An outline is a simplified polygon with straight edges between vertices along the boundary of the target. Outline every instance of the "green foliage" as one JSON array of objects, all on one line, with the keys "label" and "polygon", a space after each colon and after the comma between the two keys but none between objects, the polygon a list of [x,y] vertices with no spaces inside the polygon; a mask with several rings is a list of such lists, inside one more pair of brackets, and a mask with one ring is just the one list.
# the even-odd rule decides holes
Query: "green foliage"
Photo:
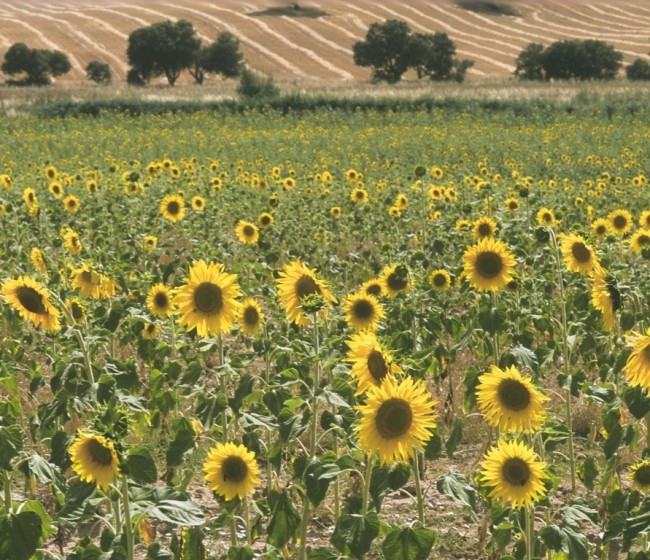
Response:
[{"label": "green foliage", "polygon": [[93,60],[87,64],[85,70],[87,79],[99,84],[107,84],[111,82],[112,78],[112,74],[109,64]]},{"label": "green foliage", "polygon": [[370,25],[365,40],[354,43],[353,48],[354,63],[363,67],[371,67],[373,79],[394,83],[398,82],[411,65],[411,30],[407,23],[399,20],[390,19],[382,23],[375,22]]},{"label": "green foliage", "polygon": [[390,530],[387,534],[382,546],[384,557],[396,560],[427,560],[438,535],[434,531],[423,528],[410,528],[400,529],[396,528]]},{"label": "green foliage", "polygon": [[630,65],[626,66],[625,71],[627,79],[634,81],[645,81],[650,80],[650,64],[647,60],[636,58]]},{"label": "green foliage", "polygon": [[517,78],[524,80],[543,80],[545,76],[543,61],[543,55],[545,48],[543,44],[537,43],[529,43],[519,54],[516,59],[516,68],[514,73]]},{"label": "green foliage", "polygon": [[17,85],[48,85],[51,81],[51,77],[55,77],[65,74],[71,70],[71,65],[66,55],[59,51],[51,51],[43,49],[33,49],[22,43],[14,43],[5,54],[4,61],[1,67],[3,73],[10,75],[23,74],[27,75],[22,79],[11,83]]},{"label": "green foliage", "polygon": [[271,77],[263,78],[245,67],[241,73],[240,82],[236,90],[238,95],[245,100],[266,100],[273,99],[279,96],[280,92],[278,88]]},{"label": "green foliage", "polygon": [[207,46],[202,46],[196,54],[195,60],[189,68],[190,73],[198,84],[202,84],[206,74],[210,73],[219,74],[226,78],[233,78],[240,75],[244,66],[243,59],[243,55],[239,50],[239,41],[230,32],[221,32],[217,37],[216,41]]}]

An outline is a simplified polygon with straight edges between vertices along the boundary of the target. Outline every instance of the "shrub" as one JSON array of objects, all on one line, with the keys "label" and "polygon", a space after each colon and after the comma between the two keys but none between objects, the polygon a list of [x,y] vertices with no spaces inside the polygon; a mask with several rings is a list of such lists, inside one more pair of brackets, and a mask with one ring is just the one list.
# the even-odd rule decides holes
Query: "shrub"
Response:
[{"label": "shrub", "polygon": [[85,69],[87,78],[92,81],[99,84],[107,84],[111,82],[112,78],[112,73],[109,65],[98,61],[90,61]]},{"label": "shrub", "polygon": [[237,94],[242,97],[252,99],[271,99],[277,97],[281,93],[271,77],[264,78],[260,77],[248,69],[244,69],[241,73],[240,83],[237,88]]},{"label": "shrub", "polygon": [[650,64],[648,61],[637,58],[633,62],[632,64],[628,65],[625,69],[627,79],[635,81],[646,80],[650,80]]}]

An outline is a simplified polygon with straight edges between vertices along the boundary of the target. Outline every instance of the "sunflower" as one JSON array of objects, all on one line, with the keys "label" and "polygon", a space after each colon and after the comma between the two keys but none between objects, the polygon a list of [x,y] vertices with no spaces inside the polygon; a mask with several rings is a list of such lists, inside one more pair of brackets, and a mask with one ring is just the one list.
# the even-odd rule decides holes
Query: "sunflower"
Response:
[{"label": "sunflower", "polygon": [[515,211],[519,209],[519,200],[516,198],[509,198],[505,200],[505,206],[508,212],[511,213],[517,212]]},{"label": "sunflower", "polygon": [[384,295],[382,284],[380,279],[370,279],[362,284],[361,288],[366,294],[371,295],[376,297],[380,297]]},{"label": "sunflower", "polygon": [[168,316],[172,310],[172,291],[166,286],[164,284],[158,283],[150,289],[147,299],[147,304],[150,311],[154,316],[159,317]]},{"label": "sunflower", "polygon": [[158,324],[150,322],[146,322],[143,328],[142,334],[144,339],[151,340],[156,338],[159,332],[160,328]]},{"label": "sunflower", "polygon": [[632,348],[632,351],[628,358],[623,370],[626,376],[626,380],[633,386],[641,386],[650,394],[650,327],[645,336],[637,332],[633,332],[626,336],[628,343],[628,347]]},{"label": "sunflower", "polygon": [[482,217],[474,222],[472,231],[475,238],[479,240],[486,238],[490,238],[495,236],[497,229],[497,225],[495,221],[491,218],[487,217]]},{"label": "sunflower", "polygon": [[447,271],[442,269],[438,269],[431,272],[428,278],[429,283],[432,288],[436,291],[445,291],[450,288],[451,283],[451,279],[450,275]]},{"label": "sunflower", "polygon": [[273,224],[274,220],[273,216],[270,213],[264,212],[260,214],[259,213],[257,220],[259,227],[264,229],[269,227]]},{"label": "sunflower", "polygon": [[241,499],[254,490],[254,485],[259,483],[259,467],[255,458],[255,453],[250,451],[244,446],[229,442],[225,444],[218,443],[210,450],[204,463],[203,470],[205,474],[205,479],[210,489],[227,500],[231,500],[237,496]]},{"label": "sunflower", "polygon": [[490,373],[486,373],[479,378],[479,384],[477,390],[477,399],[480,411],[485,415],[487,423],[493,427],[497,427],[502,431],[532,432],[539,429],[546,413],[542,404],[549,399],[537,391],[530,379],[521,375],[517,368],[512,366],[503,370],[493,365]]},{"label": "sunflower", "polygon": [[118,456],[113,442],[102,436],[90,433],[80,432],[69,449],[73,469],[82,481],[90,483],[95,483],[106,493],[114,478],[120,476]]},{"label": "sunflower", "polygon": [[382,286],[382,291],[387,297],[392,298],[396,297],[400,292],[408,292],[412,287],[410,272],[407,266],[401,264],[393,265],[385,268],[380,277],[380,281]]},{"label": "sunflower", "polygon": [[359,174],[356,170],[352,169],[349,169],[345,171],[344,175],[347,180],[351,181],[355,181],[359,179]]},{"label": "sunflower", "polygon": [[644,229],[650,230],[650,210],[646,210],[641,213],[639,220],[639,225]]},{"label": "sunflower", "polygon": [[627,477],[632,483],[632,487],[642,492],[646,493],[650,492],[650,459],[646,458],[639,461],[630,468],[630,472]]},{"label": "sunflower", "polygon": [[584,238],[576,234],[572,233],[563,237],[561,245],[561,250],[564,256],[564,261],[569,271],[574,272],[578,272],[584,274],[589,274],[597,264],[597,259],[592,248],[586,242]]},{"label": "sunflower", "polygon": [[481,291],[492,291],[497,290],[507,284],[512,278],[516,262],[505,243],[488,238],[483,238],[477,245],[467,248],[464,255],[464,273],[473,287]]},{"label": "sunflower", "polygon": [[361,187],[357,187],[351,191],[350,197],[352,201],[358,204],[362,204],[368,202],[368,194],[365,189]]},{"label": "sunflower", "polygon": [[333,207],[331,207],[329,211],[330,215],[335,218],[339,218],[341,215],[341,208],[337,206]]},{"label": "sunflower", "polygon": [[401,210],[406,209],[408,206],[408,197],[405,195],[400,193],[396,197],[394,202],[394,206]]},{"label": "sunflower", "polygon": [[404,462],[415,455],[415,448],[421,450],[433,434],[435,423],[434,401],[423,380],[415,381],[410,377],[405,379],[400,383],[388,375],[379,387],[373,386],[368,389],[365,403],[356,407],[362,414],[360,424],[355,428],[359,433],[359,446],[369,454],[378,453],[382,463]]},{"label": "sunflower", "polygon": [[79,268],[72,270],[72,280],[71,287],[74,289],[79,288],[81,297],[90,297],[94,299],[99,299],[103,297],[109,297],[113,296],[118,288],[117,284],[108,277],[96,271],[86,263]]},{"label": "sunflower", "polygon": [[357,386],[356,394],[362,394],[371,387],[379,386],[386,377],[401,372],[400,367],[393,363],[391,355],[383,349],[372,332],[364,332],[353,335],[346,343],[350,347],[345,361],[352,362],[351,375]]},{"label": "sunflower", "polygon": [[591,231],[592,235],[599,239],[604,239],[611,230],[609,222],[603,218],[599,218],[592,222],[591,227]]},{"label": "sunflower", "polygon": [[30,254],[30,258],[35,269],[43,274],[47,274],[47,267],[45,261],[44,256],[41,250],[37,248],[32,248]]},{"label": "sunflower", "polygon": [[204,210],[205,210],[206,203],[204,198],[200,196],[194,196],[192,199],[192,206],[194,210],[200,212]]},{"label": "sunflower", "polygon": [[145,249],[145,250],[152,251],[156,249],[157,245],[157,237],[155,236],[145,236],[143,241],[143,245]]},{"label": "sunflower", "polygon": [[262,321],[264,317],[260,304],[252,298],[248,298],[243,301],[240,310],[238,322],[242,324],[241,331],[246,334],[253,335],[258,333],[262,326]]},{"label": "sunflower", "polygon": [[85,322],[87,315],[86,309],[84,305],[76,297],[70,300],[66,300],[65,304],[70,313],[70,315],[76,324],[81,324]]},{"label": "sunflower", "polygon": [[79,200],[75,195],[70,195],[65,198],[63,202],[65,210],[70,213],[75,213],[79,210],[80,206]]},{"label": "sunflower", "polygon": [[236,234],[241,243],[246,244],[255,244],[259,239],[259,231],[257,227],[252,223],[244,220],[240,220],[236,227]]},{"label": "sunflower", "polygon": [[292,189],[296,186],[296,182],[294,178],[290,177],[288,177],[282,180],[282,182],[283,186],[287,189],[291,190]]},{"label": "sunflower", "polygon": [[165,219],[173,223],[178,222],[183,219],[185,212],[185,203],[184,198],[178,195],[167,195],[162,199],[160,206],[160,211]]},{"label": "sunflower", "polygon": [[602,267],[598,266],[594,269],[592,276],[593,281],[591,293],[592,305],[603,314],[603,322],[608,329],[612,330],[615,325],[615,314],[621,307],[621,298],[620,293],[613,280]]},{"label": "sunflower", "polygon": [[545,470],[547,464],[539,460],[533,449],[521,442],[514,441],[510,442],[500,439],[497,447],[492,447],[485,456],[485,460],[481,464],[481,484],[487,487],[493,487],[488,496],[502,502],[511,502],[512,506],[516,508],[529,506],[535,501],[543,497],[547,493],[543,481],[549,477]]},{"label": "sunflower", "polygon": [[65,193],[61,184],[57,182],[52,182],[49,186],[49,190],[52,195],[56,198],[59,198]]},{"label": "sunflower", "polygon": [[301,299],[312,294],[320,294],[327,302],[336,303],[336,299],[328,290],[325,282],[317,278],[315,269],[309,269],[300,260],[284,265],[284,270],[279,273],[277,283],[281,305],[285,310],[288,320],[298,325],[305,326],[310,325],[310,319],[304,315],[301,306]]},{"label": "sunflower", "polygon": [[641,254],[644,247],[650,246],[650,229],[638,229],[631,237],[629,241],[630,246],[635,254]]},{"label": "sunflower", "polygon": [[553,227],[557,224],[556,219],[553,211],[547,208],[541,208],[537,213],[536,217],[538,225],[542,226]]},{"label": "sunflower", "polygon": [[454,230],[458,233],[463,233],[471,230],[473,226],[472,222],[468,220],[464,219],[460,219],[455,222]]},{"label": "sunflower", "polygon": [[37,206],[38,202],[36,196],[35,190],[31,188],[25,188],[23,194],[23,199],[28,207]]},{"label": "sunflower", "polygon": [[78,235],[75,231],[70,228],[65,228],[62,233],[65,248],[70,254],[74,255],[78,255],[83,250],[83,246]]},{"label": "sunflower", "polygon": [[47,166],[45,170],[45,177],[50,181],[54,181],[58,176],[58,172],[55,166]]},{"label": "sunflower", "polygon": [[358,292],[351,294],[343,300],[343,307],[346,313],[346,320],[349,326],[358,331],[366,330],[375,331],[379,322],[383,319],[385,315],[383,307],[375,297],[366,293],[363,290]]},{"label": "sunflower", "polygon": [[93,180],[95,179],[91,179],[86,182],[86,189],[88,193],[88,194],[93,194],[98,191],[99,187],[97,181]]},{"label": "sunflower", "polygon": [[626,210],[619,209],[611,212],[610,213],[607,218],[610,225],[611,231],[621,236],[625,235],[631,228],[633,223],[633,219],[631,213]]},{"label": "sunflower", "polygon": [[237,275],[227,274],[224,270],[223,265],[213,263],[207,264],[201,259],[190,268],[189,275],[185,280],[185,285],[178,289],[174,298],[174,303],[177,307],[177,312],[181,317],[178,324],[186,326],[188,331],[196,328],[198,335],[203,338],[228,331],[235,320],[239,309],[239,304],[236,300],[241,294],[237,281]]},{"label": "sunflower", "polygon": [[2,285],[0,292],[5,302],[15,308],[24,319],[32,321],[36,327],[43,326],[46,330],[55,331],[60,329],[59,317],[60,313],[49,301],[49,294],[46,288],[41,284],[29,276],[24,275],[15,280],[5,281]]}]

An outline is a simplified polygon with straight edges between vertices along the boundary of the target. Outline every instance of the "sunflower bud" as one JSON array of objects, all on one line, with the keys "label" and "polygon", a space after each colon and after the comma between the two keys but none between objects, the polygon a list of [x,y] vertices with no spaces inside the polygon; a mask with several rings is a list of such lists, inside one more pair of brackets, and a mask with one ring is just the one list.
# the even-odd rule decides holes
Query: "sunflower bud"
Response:
[{"label": "sunflower bud", "polygon": [[538,243],[543,244],[548,243],[550,239],[550,233],[546,227],[541,226],[536,228],[534,234],[536,239]]},{"label": "sunflower bud", "polygon": [[317,313],[325,307],[325,300],[321,294],[317,293],[311,293],[301,298],[300,302],[302,310],[306,313]]}]

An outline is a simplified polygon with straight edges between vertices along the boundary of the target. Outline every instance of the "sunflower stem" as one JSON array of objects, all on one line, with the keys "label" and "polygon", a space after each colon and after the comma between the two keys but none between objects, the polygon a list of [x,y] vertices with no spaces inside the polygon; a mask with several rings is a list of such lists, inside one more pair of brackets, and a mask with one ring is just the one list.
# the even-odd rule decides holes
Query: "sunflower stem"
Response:
[{"label": "sunflower stem", "polygon": [[420,452],[416,450],[414,457],[413,470],[414,468],[414,480],[415,484],[417,501],[418,517],[420,523],[422,527],[425,527],[424,506],[423,493],[422,493],[420,473]]},{"label": "sunflower stem", "polygon": [[121,494],[123,506],[124,520],[124,530],[126,538],[127,550],[127,560],[134,560],[134,544],[133,529],[131,521],[128,478],[127,476],[122,476],[122,490]]},{"label": "sunflower stem", "polygon": [[231,516],[230,523],[230,528],[231,546],[233,547],[238,547],[237,534],[236,517],[233,513]]},{"label": "sunflower stem", "polygon": [[646,433],[646,448],[650,448],[650,412],[645,415]]},{"label": "sunflower stem", "polygon": [[244,518],[244,522],[247,542],[248,546],[252,546],[252,537],[250,525],[250,513],[249,506],[248,493],[246,493],[243,500]]},{"label": "sunflower stem", "polygon": [[[227,401],[228,395],[228,389],[227,380],[223,371],[223,367],[225,359],[224,355],[223,340],[222,334],[220,332],[217,337],[217,342],[219,362],[219,366],[222,370],[219,376],[222,392]],[[224,410],[221,415],[222,425],[222,434],[224,443],[228,441],[228,423],[227,412]]]},{"label": "sunflower stem", "polygon": [[82,352],[87,378],[92,386],[95,382],[89,350],[84,338],[78,328],[74,327],[76,323],[70,311],[61,298],[53,294],[53,296],[57,301],[59,303],[68,323],[72,329]]},{"label": "sunflower stem", "polygon": [[172,351],[172,355],[176,360],[176,345],[175,326],[175,322],[173,313],[170,313],[170,339]]},{"label": "sunflower stem", "polygon": [[526,524],[525,530],[526,532],[526,560],[532,560],[534,557],[535,540],[534,535],[534,505],[530,505],[532,506],[526,508],[525,512]]},{"label": "sunflower stem", "polygon": [[317,447],[317,431],[318,427],[317,416],[317,409],[318,405],[317,394],[320,383],[321,364],[320,363],[320,341],[318,323],[318,314],[314,312],[312,321],[313,327],[313,339],[315,355],[314,384],[313,383],[312,399],[310,444],[309,451],[311,460],[315,456]]},{"label": "sunflower stem", "polygon": [[[499,363],[500,352],[499,343],[498,332],[495,332],[493,336],[493,355],[494,365],[498,367]],[[495,316],[498,311],[498,294],[497,290],[492,290],[491,292],[492,306]]]},{"label": "sunflower stem", "polygon": [[115,532],[121,532],[122,528],[122,518],[120,510],[120,505],[118,500],[112,500],[111,503],[113,512],[114,520],[114,524]]},{"label": "sunflower stem", "polygon": [[366,472],[364,478],[364,486],[362,500],[362,515],[364,519],[368,512],[369,501],[370,493],[370,485],[374,463],[375,455],[374,453],[367,457]]},{"label": "sunflower stem", "polygon": [[11,483],[12,476],[9,471],[5,470],[3,474],[4,481],[3,482],[4,498],[5,514],[9,514],[12,513]]}]

